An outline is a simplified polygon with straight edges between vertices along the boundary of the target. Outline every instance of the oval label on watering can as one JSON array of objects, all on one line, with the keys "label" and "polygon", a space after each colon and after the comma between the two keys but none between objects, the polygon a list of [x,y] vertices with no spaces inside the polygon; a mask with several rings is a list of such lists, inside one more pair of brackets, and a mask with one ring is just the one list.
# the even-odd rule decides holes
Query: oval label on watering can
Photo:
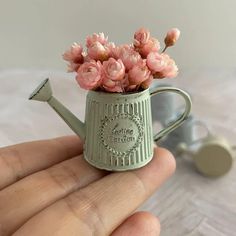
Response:
[{"label": "oval label on watering can", "polygon": [[102,120],[101,131],[100,135],[102,143],[105,147],[107,149],[114,154],[123,156],[128,155],[132,152],[136,150],[139,146],[143,138],[144,133],[143,131],[144,129],[142,120],[140,116],[132,115],[127,113],[123,113],[110,117],[106,117]]}]

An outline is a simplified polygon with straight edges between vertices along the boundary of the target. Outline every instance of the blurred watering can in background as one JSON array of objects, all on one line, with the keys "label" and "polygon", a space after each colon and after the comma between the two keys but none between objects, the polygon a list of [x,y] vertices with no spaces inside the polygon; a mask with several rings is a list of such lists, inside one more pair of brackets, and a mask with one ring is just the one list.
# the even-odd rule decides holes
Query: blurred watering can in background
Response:
[{"label": "blurred watering can in background", "polygon": [[[215,177],[223,175],[228,172],[231,168],[233,163],[234,155],[234,151],[235,147],[230,145],[228,141],[223,137],[219,137],[212,134],[205,123],[201,121],[194,118],[193,115],[190,115],[183,124],[182,124],[172,132],[163,139],[158,142],[160,145],[168,149],[173,152],[177,156],[189,156],[193,162],[199,172],[206,176],[210,176]],[[174,94],[166,93],[160,95],[160,99],[158,101],[158,106],[162,108],[160,113],[153,112],[153,120],[161,123],[163,127],[165,127],[179,116],[177,109],[177,105],[174,99]],[[203,136],[197,137],[199,135],[197,131],[200,127],[202,129],[206,132]],[[152,105],[154,108],[157,102],[155,96],[152,99]],[[152,89],[163,86],[156,84]],[[164,84],[164,86],[170,86],[171,85]]]},{"label": "blurred watering can in background", "polygon": [[[201,140],[209,135],[209,131],[207,125],[203,122],[194,118],[193,115],[189,115],[189,116],[184,123],[167,136],[166,139],[160,141],[161,145],[166,148],[170,149],[174,154],[177,148],[177,147],[180,143],[184,143],[188,146],[189,145],[191,145],[199,140]],[[204,133],[205,134],[199,136],[199,135],[198,131],[202,131],[203,129]],[[164,127],[168,125],[171,121],[169,121],[164,123]],[[175,116],[178,118],[179,114]],[[173,116],[171,120],[175,118]]]},{"label": "blurred watering can in background", "polygon": [[[228,141],[223,137],[213,135],[209,133],[207,137],[201,139],[188,145],[185,143],[180,143],[176,149],[177,155],[187,155],[191,157],[195,166],[200,173],[206,176],[216,177],[221,176],[227,173],[231,169],[233,162],[235,154],[235,147],[230,145]],[[198,145],[194,149],[190,149],[193,144]]]}]

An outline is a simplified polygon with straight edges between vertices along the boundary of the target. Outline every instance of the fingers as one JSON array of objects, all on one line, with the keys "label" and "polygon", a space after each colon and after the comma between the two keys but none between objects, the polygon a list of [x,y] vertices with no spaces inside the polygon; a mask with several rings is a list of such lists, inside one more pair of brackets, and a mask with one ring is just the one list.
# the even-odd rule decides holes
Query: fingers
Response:
[{"label": "fingers", "polygon": [[95,169],[86,162],[81,155],[60,163],[49,168],[26,177],[14,184],[4,189],[0,193],[0,228],[6,233],[3,235],[7,235],[11,234],[31,217],[43,209],[61,198],[78,189],[102,177],[106,172]]},{"label": "fingers", "polygon": [[153,215],[147,212],[137,212],[132,215],[121,224],[111,235],[112,236],[131,236],[129,235],[136,236],[158,236],[160,233],[160,223],[158,219]]},{"label": "fingers", "polygon": [[30,174],[35,172],[46,168],[64,160],[73,157],[82,153],[82,143],[77,136],[67,136],[49,140],[37,141],[14,145],[9,147],[1,148],[0,151],[0,190],[9,185]]},{"label": "fingers", "polygon": [[[82,235],[93,235],[100,236],[109,235],[144,201],[175,171],[175,162],[173,157],[166,149],[156,148],[153,160],[146,166],[137,170],[133,171],[110,174],[80,190],[76,191],[52,205],[31,219],[18,231],[16,235],[26,235],[30,232],[35,232],[33,236],[44,235],[71,235],[67,233]],[[47,227],[48,222],[54,222],[54,224]]]}]

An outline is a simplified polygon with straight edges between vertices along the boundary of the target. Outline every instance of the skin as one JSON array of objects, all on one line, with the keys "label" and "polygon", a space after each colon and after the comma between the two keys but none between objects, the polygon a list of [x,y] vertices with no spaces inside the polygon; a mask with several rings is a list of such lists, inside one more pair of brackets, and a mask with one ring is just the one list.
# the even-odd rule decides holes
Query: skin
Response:
[{"label": "skin", "polygon": [[160,234],[160,225],[157,217],[147,212],[134,212],[175,170],[175,161],[171,153],[164,149],[155,147],[153,160],[145,167],[132,171],[112,173],[96,169],[88,164],[82,157],[82,144],[78,136],[67,136],[54,139],[18,144],[0,149],[0,236],[12,235],[17,236],[31,236],[33,231],[33,236],[72,236],[77,235],[90,236],[129,236],[155,236]]}]

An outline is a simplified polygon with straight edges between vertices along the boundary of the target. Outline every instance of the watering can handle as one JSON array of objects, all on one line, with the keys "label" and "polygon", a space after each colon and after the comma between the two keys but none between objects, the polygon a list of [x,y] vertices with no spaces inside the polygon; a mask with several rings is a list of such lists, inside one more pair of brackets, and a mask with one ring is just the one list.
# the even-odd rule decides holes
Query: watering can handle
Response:
[{"label": "watering can handle", "polygon": [[192,105],[192,103],[190,97],[187,93],[182,90],[178,88],[170,87],[160,87],[155,90],[150,92],[150,96],[154,96],[155,95],[166,92],[172,92],[180,95],[184,98],[185,104],[185,109],[181,116],[176,119],[176,120],[172,122],[166,127],[162,130],[156,134],[154,136],[154,141],[157,141],[163,137],[171,132],[183,123],[188,116],[190,112]]}]

